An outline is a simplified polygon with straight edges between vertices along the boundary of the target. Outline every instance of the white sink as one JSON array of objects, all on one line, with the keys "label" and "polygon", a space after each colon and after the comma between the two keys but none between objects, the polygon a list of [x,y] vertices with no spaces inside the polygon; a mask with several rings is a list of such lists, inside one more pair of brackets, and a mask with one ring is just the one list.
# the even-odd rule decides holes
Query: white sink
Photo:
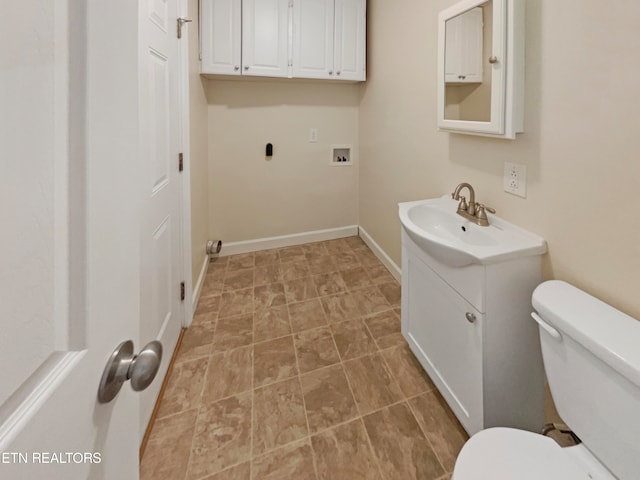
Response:
[{"label": "white sink", "polygon": [[521,256],[538,255],[545,253],[547,249],[545,239],[522,229],[492,214],[488,214],[490,225],[485,227],[474,224],[456,213],[458,203],[447,195],[439,198],[403,203],[399,203],[399,217],[404,229],[414,242],[434,258],[450,266],[460,267],[472,264],[486,264],[500,262]]}]

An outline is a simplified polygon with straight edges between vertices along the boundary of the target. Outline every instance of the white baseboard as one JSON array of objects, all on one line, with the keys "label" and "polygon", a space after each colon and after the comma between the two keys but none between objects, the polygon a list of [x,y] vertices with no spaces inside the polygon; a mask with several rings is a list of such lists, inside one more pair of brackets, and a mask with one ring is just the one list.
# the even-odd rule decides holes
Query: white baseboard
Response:
[{"label": "white baseboard", "polygon": [[[195,314],[197,306],[201,293],[204,282],[206,275],[209,263],[209,259],[208,255],[205,255],[199,276],[193,289],[192,298],[192,312]],[[192,318],[188,320],[188,325],[184,325],[186,328],[190,325]]]},{"label": "white baseboard", "polygon": [[232,242],[223,244],[220,256],[227,256],[237,254],[297,245],[308,243],[335,239],[358,235],[358,225],[351,225],[337,228],[299,233],[295,234],[244,241]]},{"label": "white baseboard", "polygon": [[359,235],[376,256],[384,265],[396,279],[397,281],[401,283],[401,269],[386,253],[373,239],[362,227],[359,227]]}]

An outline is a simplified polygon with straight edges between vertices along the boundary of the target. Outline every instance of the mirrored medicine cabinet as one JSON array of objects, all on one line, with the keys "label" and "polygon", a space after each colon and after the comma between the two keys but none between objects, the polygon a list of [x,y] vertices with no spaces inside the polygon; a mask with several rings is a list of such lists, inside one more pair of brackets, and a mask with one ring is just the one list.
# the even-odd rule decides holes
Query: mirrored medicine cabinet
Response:
[{"label": "mirrored medicine cabinet", "polygon": [[437,92],[438,96],[438,128],[444,131],[511,139],[523,130],[524,84],[524,0],[463,0],[439,13],[438,70]]}]

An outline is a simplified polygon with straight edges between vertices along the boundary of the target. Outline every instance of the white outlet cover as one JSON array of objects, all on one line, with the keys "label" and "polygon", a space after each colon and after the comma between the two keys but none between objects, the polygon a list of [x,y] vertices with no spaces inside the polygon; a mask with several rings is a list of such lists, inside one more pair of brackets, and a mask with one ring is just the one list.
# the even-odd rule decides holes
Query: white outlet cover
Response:
[{"label": "white outlet cover", "polygon": [[526,165],[507,162],[504,163],[504,178],[503,185],[504,191],[521,197],[526,198]]},{"label": "white outlet cover", "polygon": [[318,129],[316,128],[310,128],[309,131],[309,141],[310,143],[314,143],[318,142]]}]

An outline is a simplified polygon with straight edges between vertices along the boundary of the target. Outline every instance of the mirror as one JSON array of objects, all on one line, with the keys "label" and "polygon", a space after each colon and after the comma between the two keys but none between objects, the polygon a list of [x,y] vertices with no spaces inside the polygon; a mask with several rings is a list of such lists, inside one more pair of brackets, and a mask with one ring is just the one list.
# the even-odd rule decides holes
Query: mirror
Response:
[{"label": "mirror", "polygon": [[524,0],[464,0],[439,13],[438,74],[438,125],[441,130],[503,138],[515,138],[516,132],[522,132],[524,72]]}]

